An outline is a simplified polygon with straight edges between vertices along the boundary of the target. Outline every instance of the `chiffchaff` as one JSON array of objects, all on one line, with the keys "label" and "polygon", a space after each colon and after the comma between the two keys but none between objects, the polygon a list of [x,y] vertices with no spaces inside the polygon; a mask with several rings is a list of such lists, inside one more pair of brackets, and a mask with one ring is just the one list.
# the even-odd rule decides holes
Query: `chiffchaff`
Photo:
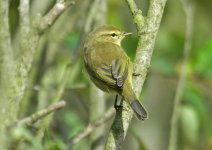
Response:
[{"label": "chiffchaff", "polygon": [[143,120],[147,118],[147,113],[143,107],[140,103],[133,90],[132,85],[132,76],[133,72],[132,71],[133,67],[132,63],[129,58],[124,51],[121,46],[121,42],[124,37],[130,33],[123,32],[112,26],[107,25],[96,28],[88,34],[87,38],[84,45],[84,59],[85,67],[91,79],[97,87],[106,92],[110,92],[114,91],[123,97],[125,101],[129,104],[136,115],[138,119]]}]

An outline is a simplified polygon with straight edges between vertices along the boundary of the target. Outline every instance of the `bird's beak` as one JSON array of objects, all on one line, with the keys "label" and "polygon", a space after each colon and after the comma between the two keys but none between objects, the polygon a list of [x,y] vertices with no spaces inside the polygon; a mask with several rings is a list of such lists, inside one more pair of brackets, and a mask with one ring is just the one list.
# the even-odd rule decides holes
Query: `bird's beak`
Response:
[{"label": "bird's beak", "polygon": [[131,35],[133,33],[123,32],[123,36]]}]

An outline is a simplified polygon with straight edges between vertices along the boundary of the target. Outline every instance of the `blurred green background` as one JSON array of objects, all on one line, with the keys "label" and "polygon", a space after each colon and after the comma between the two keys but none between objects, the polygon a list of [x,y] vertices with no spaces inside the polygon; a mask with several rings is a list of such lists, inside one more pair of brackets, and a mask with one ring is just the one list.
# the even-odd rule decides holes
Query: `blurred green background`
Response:
[{"label": "blurred green background", "polygon": [[[92,92],[92,86],[83,66],[82,59],[82,46],[85,35],[84,30],[85,24],[90,12],[93,8],[94,1],[90,0],[77,0],[75,5],[64,12],[55,23],[45,34],[40,41],[38,51],[30,75],[29,85],[23,101],[21,105],[20,118],[31,114],[39,109],[43,108],[56,101],[57,94],[63,81],[65,72],[69,70],[64,91],[60,99],[67,101],[67,106],[61,110],[56,112],[50,124],[45,130],[44,134],[36,134],[31,130],[19,131],[26,136],[26,142],[19,143],[19,149],[49,149],[53,150],[66,149],[70,149],[68,142],[75,135],[87,126],[92,119],[91,114],[98,112],[91,106]],[[185,40],[185,24],[186,18],[180,1],[168,0],[165,9],[159,31],[157,37],[151,62],[151,66],[140,98],[149,113],[149,118],[145,122],[141,122],[134,118],[132,122],[123,147],[124,150],[166,150],[168,147],[171,117],[173,110],[173,103],[182,65],[184,44]],[[178,133],[178,150],[212,150],[212,144],[212,68],[212,17],[211,13],[212,5],[212,0],[191,0],[195,5],[192,44],[184,90],[179,114],[180,114]],[[127,37],[121,44],[133,61],[134,60],[138,39],[135,26],[132,17],[125,1],[120,1],[109,0],[105,2],[105,11],[100,18],[107,24],[113,25],[127,32],[133,32],[133,36]],[[82,150],[97,149],[98,145],[103,145],[108,134],[113,118],[106,122],[97,138],[92,138],[92,135],[86,138],[72,148],[76,150]],[[44,15],[54,5],[55,1],[53,0],[44,1],[40,0],[31,0],[31,17],[35,16],[39,12]],[[19,0],[11,0],[10,21],[11,31],[14,41],[16,35],[19,18],[17,13]],[[105,111],[113,105],[115,94],[104,94],[105,104],[99,108]],[[144,16],[148,11],[148,0],[136,0],[137,4],[143,11]],[[98,99],[93,99],[92,102],[98,101]],[[41,141],[36,137],[42,137]]]}]

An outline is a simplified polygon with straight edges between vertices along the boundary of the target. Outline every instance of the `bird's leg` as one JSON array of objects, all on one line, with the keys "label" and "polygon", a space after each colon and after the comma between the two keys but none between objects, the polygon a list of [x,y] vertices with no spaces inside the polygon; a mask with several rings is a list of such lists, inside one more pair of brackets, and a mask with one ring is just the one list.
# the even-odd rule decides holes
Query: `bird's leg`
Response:
[{"label": "bird's leg", "polygon": [[123,98],[121,101],[119,105],[118,104],[118,93],[115,98],[114,107],[116,109],[122,108],[123,106],[122,107],[123,102]]},{"label": "bird's leg", "polygon": [[117,105],[118,98],[118,94],[116,94],[114,105],[114,109],[115,108],[119,105]]}]

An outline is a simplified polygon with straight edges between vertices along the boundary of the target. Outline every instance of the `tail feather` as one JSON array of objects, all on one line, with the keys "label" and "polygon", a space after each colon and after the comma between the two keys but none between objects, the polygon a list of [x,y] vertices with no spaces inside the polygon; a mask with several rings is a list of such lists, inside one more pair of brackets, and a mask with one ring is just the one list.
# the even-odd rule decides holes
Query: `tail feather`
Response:
[{"label": "tail feather", "polygon": [[143,106],[142,106],[138,100],[133,100],[130,105],[138,119],[143,121],[143,120],[147,119],[147,113]]}]

